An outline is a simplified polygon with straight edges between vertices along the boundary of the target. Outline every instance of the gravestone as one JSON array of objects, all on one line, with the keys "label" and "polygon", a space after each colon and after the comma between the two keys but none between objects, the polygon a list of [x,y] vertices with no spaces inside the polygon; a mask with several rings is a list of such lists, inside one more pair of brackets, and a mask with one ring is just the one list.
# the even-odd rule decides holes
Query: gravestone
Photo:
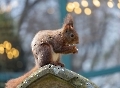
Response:
[{"label": "gravestone", "polygon": [[29,76],[29,77],[24,80],[21,84],[16,87],[18,88],[98,88],[95,84],[86,78],[72,71],[65,68],[59,67],[61,66],[56,66],[49,64],[50,65],[46,65],[40,68]]}]

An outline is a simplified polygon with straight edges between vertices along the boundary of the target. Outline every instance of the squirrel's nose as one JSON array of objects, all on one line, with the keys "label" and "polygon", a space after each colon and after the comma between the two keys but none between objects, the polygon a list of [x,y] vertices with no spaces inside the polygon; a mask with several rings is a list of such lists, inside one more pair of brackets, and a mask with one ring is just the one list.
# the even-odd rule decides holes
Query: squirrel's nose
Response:
[{"label": "squirrel's nose", "polygon": [[75,43],[79,44],[79,38],[78,41]]},{"label": "squirrel's nose", "polygon": [[74,43],[77,44],[79,44],[79,41],[75,41]]}]

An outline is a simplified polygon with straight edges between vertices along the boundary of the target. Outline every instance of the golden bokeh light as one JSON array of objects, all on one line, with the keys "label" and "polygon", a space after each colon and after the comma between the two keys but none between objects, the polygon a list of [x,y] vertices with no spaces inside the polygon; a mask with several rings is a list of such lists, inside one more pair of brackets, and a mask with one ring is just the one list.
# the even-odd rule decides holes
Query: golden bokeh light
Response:
[{"label": "golden bokeh light", "polygon": [[10,50],[12,46],[10,42],[6,43],[5,49],[6,48],[8,50]]},{"label": "golden bokeh light", "polygon": [[73,10],[74,9],[70,9],[66,7],[66,9],[68,12],[72,12]]},{"label": "golden bokeh light", "polygon": [[82,0],[81,3],[82,6],[84,7],[88,7],[88,2],[86,0]]},{"label": "golden bokeh light", "polygon": [[120,0],[117,1],[120,2]]},{"label": "golden bokeh light", "polygon": [[80,6],[81,5],[77,2],[73,2],[74,6],[74,8],[79,8]]},{"label": "golden bokeh light", "polygon": [[10,52],[11,50],[12,54],[13,52],[15,49],[16,48],[11,48]]},{"label": "golden bokeh light", "polygon": [[13,53],[14,58],[17,58],[19,55],[19,51],[17,49],[13,49],[12,53]]},{"label": "golden bokeh light", "polygon": [[93,0],[93,4],[97,7],[100,7],[100,1],[98,0]]},{"label": "golden bokeh light", "polygon": [[109,8],[112,8],[114,5],[113,1],[108,1],[107,4]]},{"label": "golden bokeh light", "polygon": [[7,57],[10,59],[14,58],[13,57],[13,55],[11,51],[10,50],[7,54]]},{"label": "golden bokeh light", "polygon": [[0,54],[3,54],[4,52],[4,47],[2,46],[0,46]]},{"label": "golden bokeh light", "polygon": [[74,4],[70,2],[69,4],[68,2],[66,9],[68,12],[72,12],[74,8]]},{"label": "golden bokeh light", "polygon": [[75,8],[74,11],[76,14],[81,14],[82,11],[81,8]]},{"label": "golden bokeh light", "polygon": [[91,13],[92,13],[90,8],[86,8],[85,7],[84,12],[86,15],[91,15]]},{"label": "golden bokeh light", "polygon": [[1,47],[4,47],[4,44],[0,44]]},{"label": "golden bokeh light", "polygon": [[4,44],[4,48],[6,48],[6,43],[7,45],[8,41],[4,41],[3,46]]},{"label": "golden bokeh light", "polygon": [[10,50],[5,49],[5,51],[7,54]]},{"label": "golden bokeh light", "polygon": [[120,1],[117,5],[117,6],[120,10]]},{"label": "golden bokeh light", "polygon": [[11,43],[7,41],[3,41],[5,42],[2,44],[0,44],[0,54],[3,54],[5,51],[9,60],[10,59],[17,58],[19,55],[19,51],[17,49],[13,48]]}]

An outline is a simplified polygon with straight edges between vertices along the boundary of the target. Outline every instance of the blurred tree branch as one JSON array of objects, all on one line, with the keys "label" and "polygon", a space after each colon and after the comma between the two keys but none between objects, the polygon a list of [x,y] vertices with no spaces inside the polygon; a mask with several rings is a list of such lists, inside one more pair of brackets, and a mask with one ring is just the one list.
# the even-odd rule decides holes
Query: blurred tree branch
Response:
[{"label": "blurred tree branch", "polygon": [[20,28],[22,24],[26,18],[30,10],[37,4],[41,1],[43,0],[36,0],[32,3],[30,4],[29,0],[26,0],[24,8],[21,14],[21,15],[18,26],[18,31],[20,31]]}]

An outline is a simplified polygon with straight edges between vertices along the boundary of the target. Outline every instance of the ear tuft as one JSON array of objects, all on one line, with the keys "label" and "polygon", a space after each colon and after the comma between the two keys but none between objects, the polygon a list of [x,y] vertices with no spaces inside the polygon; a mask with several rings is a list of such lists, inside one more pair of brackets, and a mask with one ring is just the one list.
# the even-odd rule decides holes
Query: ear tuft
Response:
[{"label": "ear tuft", "polygon": [[69,25],[71,25],[73,28],[73,19],[71,15],[69,14],[68,13],[64,21],[64,26]]}]

